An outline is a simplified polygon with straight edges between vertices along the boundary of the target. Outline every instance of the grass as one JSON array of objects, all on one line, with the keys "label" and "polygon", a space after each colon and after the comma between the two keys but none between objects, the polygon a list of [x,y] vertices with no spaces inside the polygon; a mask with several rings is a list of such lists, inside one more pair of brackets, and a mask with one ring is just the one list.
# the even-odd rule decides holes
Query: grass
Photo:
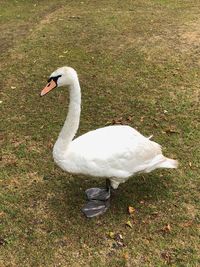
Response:
[{"label": "grass", "polygon": [[[145,0],[133,1],[50,1],[1,0],[0,26],[1,30],[1,104],[1,131],[2,149],[0,183],[0,266],[74,266],[199,266],[199,166],[199,96],[200,72],[199,68],[200,6],[198,1]],[[107,124],[115,120],[123,121],[136,128],[146,135],[154,134],[154,140],[162,144],[165,155],[180,160],[180,167],[176,170],[159,170],[149,174],[139,175],[122,184],[113,198],[110,210],[103,216],[89,220],[84,217],[80,210],[85,201],[84,192],[86,188],[105,183],[96,179],[67,174],[54,165],[51,154],[52,145],[55,141],[66,115],[68,98],[65,89],[60,89],[41,99],[39,93],[50,73],[58,66],[69,65],[75,68],[78,72],[82,89],[82,113],[79,134]],[[127,206],[133,206],[136,210],[133,216],[128,215]],[[132,223],[132,228],[125,225],[128,220]],[[119,238],[120,233],[123,239]]]}]

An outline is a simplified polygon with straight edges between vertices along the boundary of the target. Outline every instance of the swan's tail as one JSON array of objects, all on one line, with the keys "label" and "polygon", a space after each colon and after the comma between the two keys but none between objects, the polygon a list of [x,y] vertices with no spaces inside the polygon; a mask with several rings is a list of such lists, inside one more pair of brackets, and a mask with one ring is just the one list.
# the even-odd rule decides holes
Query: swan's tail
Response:
[{"label": "swan's tail", "polygon": [[157,156],[151,161],[151,162],[145,170],[145,172],[150,172],[155,169],[160,168],[177,168],[178,166],[178,161],[173,159],[168,158],[164,156],[162,154]]},{"label": "swan's tail", "polygon": [[157,166],[160,168],[177,168],[178,166],[178,161],[176,160],[165,157],[164,156],[164,160]]}]

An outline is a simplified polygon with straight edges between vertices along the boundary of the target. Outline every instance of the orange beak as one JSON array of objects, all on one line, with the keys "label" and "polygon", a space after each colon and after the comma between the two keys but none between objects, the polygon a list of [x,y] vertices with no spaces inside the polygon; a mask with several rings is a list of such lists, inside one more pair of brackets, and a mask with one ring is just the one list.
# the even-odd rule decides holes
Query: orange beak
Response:
[{"label": "orange beak", "polygon": [[51,80],[44,88],[41,92],[41,94],[39,95],[43,96],[49,92],[57,86],[56,82],[53,80]]}]

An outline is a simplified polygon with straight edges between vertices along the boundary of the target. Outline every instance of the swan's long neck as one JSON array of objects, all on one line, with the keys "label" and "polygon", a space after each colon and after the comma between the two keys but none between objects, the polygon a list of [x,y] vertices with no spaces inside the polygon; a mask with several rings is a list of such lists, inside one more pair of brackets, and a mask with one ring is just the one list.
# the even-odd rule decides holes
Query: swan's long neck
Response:
[{"label": "swan's long neck", "polygon": [[74,137],[78,129],[79,125],[81,108],[81,91],[78,79],[78,77],[75,78],[73,82],[69,89],[70,91],[70,101],[69,105],[68,114],[63,126],[63,127],[56,142],[54,148],[55,152],[59,153],[60,154],[64,154],[67,150],[70,143]]}]

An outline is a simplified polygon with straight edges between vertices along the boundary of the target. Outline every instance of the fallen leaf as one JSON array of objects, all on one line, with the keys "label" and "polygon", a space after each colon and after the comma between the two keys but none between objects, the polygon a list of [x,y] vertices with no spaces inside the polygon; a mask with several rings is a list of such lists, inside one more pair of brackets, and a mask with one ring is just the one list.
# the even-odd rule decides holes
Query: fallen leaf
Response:
[{"label": "fallen leaf", "polygon": [[47,143],[47,147],[51,149],[52,147],[53,149],[53,142],[51,140]]},{"label": "fallen leaf", "polygon": [[171,134],[175,133],[178,133],[178,131],[171,129],[167,129],[166,131],[165,129],[165,133],[169,134],[173,133]]},{"label": "fallen leaf", "polygon": [[76,16],[72,15],[74,16],[69,16],[70,19],[80,19],[82,17],[78,16]]},{"label": "fallen leaf", "polygon": [[129,255],[128,252],[125,252],[123,256],[125,260],[128,260],[129,259]]},{"label": "fallen leaf", "polygon": [[0,237],[0,246],[4,245],[6,242],[6,240],[5,239]]},{"label": "fallen leaf", "polygon": [[119,233],[119,237],[122,241],[123,240],[123,236],[120,234]]},{"label": "fallen leaf", "polygon": [[142,122],[144,121],[144,117],[143,115],[140,119],[141,123]]},{"label": "fallen leaf", "polygon": [[118,233],[116,234],[114,239],[117,241],[123,241],[123,237],[122,234]]},{"label": "fallen leaf", "polygon": [[107,121],[105,125],[110,125],[123,124],[122,120],[122,116],[121,118],[115,118],[111,120],[113,121]]},{"label": "fallen leaf", "polygon": [[133,214],[135,212],[135,208],[134,208],[131,206],[129,206],[128,209],[129,214]]},{"label": "fallen leaf", "polygon": [[128,116],[127,119],[127,121],[132,121],[132,117],[130,116]]},{"label": "fallen leaf", "polygon": [[15,86],[11,86],[11,89],[16,89],[16,87]]},{"label": "fallen leaf", "polygon": [[157,211],[155,211],[151,213],[151,215],[156,216],[159,214]]},{"label": "fallen leaf", "polygon": [[171,228],[170,224],[166,224],[161,230],[162,232],[167,233],[171,232]]},{"label": "fallen leaf", "polygon": [[165,130],[165,133],[169,134],[178,133],[180,132],[174,127],[176,126],[170,126],[169,128]]},{"label": "fallen leaf", "polygon": [[124,247],[124,243],[120,241],[117,241],[118,248],[119,247]]},{"label": "fallen leaf", "polygon": [[189,222],[181,223],[180,226],[184,228],[189,227],[193,224],[193,221],[187,221]]},{"label": "fallen leaf", "polygon": [[124,247],[125,247],[125,243],[124,245],[123,240],[119,240],[121,241],[117,240],[118,241],[115,240],[116,241],[112,243],[112,248],[117,249]]},{"label": "fallen leaf", "polygon": [[117,118],[113,119],[112,124],[123,124],[123,118],[121,117],[119,118]]},{"label": "fallen leaf", "polygon": [[111,239],[114,239],[115,235],[114,232],[109,232],[109,234],[108,234]]},{"label": "fallen leaf", "polygon": [[167,224],[165,228],[167,231],[171,231],[171,227],[170,224]]},{"label": "fallen leaf", "polygon": [[126,223],[126,225],[130,227],[131,228],[133,228],[133,226],[130,220],[129,219]]},{"label": "fallen leaf", "polygon": [[192,163],[190,162],[189,161],[189,166],[192,167]]},{"label": "fallen leaf", "polygon": [[166,262],[167,263],[169,264],[171,262],[172,258],[169,252],[162,252],[161,255],[162,257]]}]

